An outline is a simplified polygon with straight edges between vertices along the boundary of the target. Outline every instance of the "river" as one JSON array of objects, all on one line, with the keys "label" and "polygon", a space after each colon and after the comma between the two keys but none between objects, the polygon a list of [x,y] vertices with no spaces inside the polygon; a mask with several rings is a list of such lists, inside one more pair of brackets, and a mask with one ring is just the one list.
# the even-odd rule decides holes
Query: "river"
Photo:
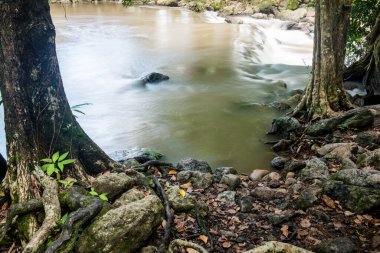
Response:
[{"label": "river", "polygon": [[[249,105],[257,103],[266,103],[286,98],[289,91],[305,87],[308,78],[312,49],[312,38],[300,31],[285,31],[280,29],[281,21],[259,21],[245,20],[244,24],[228,24],[211,12],[200,14],[177,8],[155,7],[134,7],[126,8],[114,3],[96,4],[52,5],[51,11],[57,32],[57,51],[66,93],[72,106],[83,103],[92,103],[81,108],[85,115],[78,113],[78,120],[87,133],[107,152],[123,149],[147,147],[161,151],[169,161],[175,162],[182,158],[191,157],[208,161],[214,169],[219,166],[233,166],[241,172],[249,173],[254,169],[269,167],[269,162],[274,155],[263,141],[269,138],[264,134],[269,130],[271,121],[282,113],[270,108]],[[170,76],[169,81],[141,86],[137,80],[150,72],[159,72]],[[285,81],[287,88],[282,87]]]}]

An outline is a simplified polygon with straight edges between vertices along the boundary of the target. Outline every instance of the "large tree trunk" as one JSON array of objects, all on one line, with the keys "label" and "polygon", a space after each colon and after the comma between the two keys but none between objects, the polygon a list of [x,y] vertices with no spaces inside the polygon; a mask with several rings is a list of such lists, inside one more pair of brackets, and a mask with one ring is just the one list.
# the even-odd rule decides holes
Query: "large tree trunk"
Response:
[{"label": "large tree trunk", "polygon": [[366,37],[368,46],[366,52],[363,57],[349,67],[347,69],[344,73],[344,79],[349,80],[362,82],[367,91],[367,95],[364,100],[366,104],[380,104],[380,12],[377,17],[376,21],[369,35]]},{"label": "large tree trunk", "polygon": [[301,110],[306,109],[306,118],[311,119],[317,117],[327,117],[350,107],[350,103],[342,86],[343,82],[343,77],[345,49],[350,11],[351,0],[318,0],[316,3],[316,13],[313,57],[312,72],[312,77],[307,87],[305,95],[293,113],[298,114]]},{"label": "large tree trunk", "polygon": [[[29,200],[38,195],[32,173],[34,167],[40,159],[48,157],[56,151],[66,152],[70,150],[70,156],[78,159],[73,169],[77,172],[82,169],[89,174],[96,174],[108,169],[115,164],[84,132],[73,116],[64,91],[56,54],[55,41],[55,29],[50,16],[48,0],[5,0],[0,2],[0,76],[1,92],[4,104],[5,126],[7,145],[7,151],[8,169],[5,184],[9,189],[13,202],[21,202]],[[33,222],[28,221],[30,229]],[[28,236],[34,231],[29,229]]]}]

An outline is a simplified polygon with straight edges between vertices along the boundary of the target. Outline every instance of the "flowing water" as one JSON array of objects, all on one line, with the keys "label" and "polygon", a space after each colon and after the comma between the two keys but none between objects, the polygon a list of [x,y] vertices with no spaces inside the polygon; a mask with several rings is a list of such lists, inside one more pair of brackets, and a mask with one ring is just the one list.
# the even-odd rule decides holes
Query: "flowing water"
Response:
[{"label": "flowing water", "polygon": [[[312,40],[309,36],[299,31],[286,31],[279,29],[281,22],[244,20],[244,24],[228,24],[211,12],[200,14],[181,9],[152,7],[132,7],[127,9],[118,4],[97,4],[68,5],[64,8],[60,5],[52,5],[51,11],[57,32],[57,51],[66,93],[71,105],[86,103],[92,104],[81,108],[85,115],[78,115],[78,120],[86,131],[106,152],[137,147],[155,148],[166,155],[166,159],[174,162],[181,158],[192,157],[208,161],[214,168],[218,166],[233,166],[243,173],[259,168],[267,168],[273,155],[268,146],[263,144],[272,119],[282,114],[273,109],[251,105],[271,102],[285,98],[290,90],[305,87],[309,71],[307,67],[311,62]],[[170,76],[170,80],[156,84],[141,85],[138,79],[151,72],[159,72]],[[282,85],[285,81],[287,88]]]}]

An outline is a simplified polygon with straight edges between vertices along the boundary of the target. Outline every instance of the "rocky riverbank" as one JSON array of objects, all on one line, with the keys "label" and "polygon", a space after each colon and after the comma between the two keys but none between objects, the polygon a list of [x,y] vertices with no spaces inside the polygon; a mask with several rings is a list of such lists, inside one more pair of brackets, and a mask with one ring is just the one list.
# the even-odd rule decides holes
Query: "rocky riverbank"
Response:
[{"label": "rocky riverbank", "polygon": [[[265,252],[262,247],[287,247],[289,252],[374,252],[380,249],[380,106],[373,106],[349,111],[342,115],[310,125],[303,125],[295,118],[285,117],[275,120],[271,133],[275,132],[283,138],[272,147],[280,154],[272,162],[272,170],[255,170],[249,175],[239,174],[234,168],[224,167],[213,169],[206,162],[189,158],[179,161],[176,166],[155,160],[161,156],[151,151],[118,153],[116,157],[128,167],[143,168],[145,175],[154,175],[158,178],[166,193],[172,210],[174,223],[171,229],[172,239],[183,239],[200,245],[212,252]],[[165,221],[163,223],[142,252],[155,252],[155,247],[159,245],[164,231]],[[116,192],[116,189],[99,189],[103,192]],[[185,250],[180,252],[194,252]],[[144,195],[142,190],[139,195]]]}]

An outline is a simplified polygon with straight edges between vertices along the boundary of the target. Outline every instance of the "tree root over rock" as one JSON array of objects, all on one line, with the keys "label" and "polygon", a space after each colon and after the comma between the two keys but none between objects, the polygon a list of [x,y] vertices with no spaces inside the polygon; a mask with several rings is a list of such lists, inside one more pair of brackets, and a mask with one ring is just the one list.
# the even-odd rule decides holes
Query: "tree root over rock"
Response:
[{"label": "tree root over rock", "polygon": [[175,249],[177,247],[191,248],[199,252],[200,253],[208,253],[208,251],[201,246],[197,244],[187,241],[179,239],[176,239],[171,242],[168,249],[168,253],[174,253],[176,252]]}]

